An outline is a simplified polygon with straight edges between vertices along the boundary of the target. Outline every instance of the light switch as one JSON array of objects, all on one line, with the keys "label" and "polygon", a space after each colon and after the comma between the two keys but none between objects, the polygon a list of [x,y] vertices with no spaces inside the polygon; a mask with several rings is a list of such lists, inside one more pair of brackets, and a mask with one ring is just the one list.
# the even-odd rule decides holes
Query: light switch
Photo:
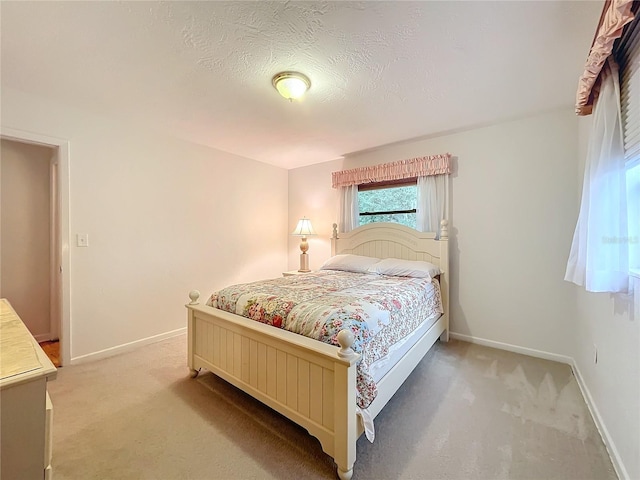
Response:
[{"label": "light switch", "polygon": [[80,247],[88,247],[89,243],[88,234],[77,234],[77,246]]}]

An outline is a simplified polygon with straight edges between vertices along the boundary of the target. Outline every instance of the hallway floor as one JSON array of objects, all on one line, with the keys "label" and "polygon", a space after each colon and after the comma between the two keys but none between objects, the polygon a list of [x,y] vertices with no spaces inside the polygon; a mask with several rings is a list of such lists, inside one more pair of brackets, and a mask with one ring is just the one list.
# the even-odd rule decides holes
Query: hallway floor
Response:
[{"label": "hallway floor", "polygon": [[59,341],[51,341],[41,342],[39,345],[47,355],[51,361],[56,367],[60,367],[60,352]]}]

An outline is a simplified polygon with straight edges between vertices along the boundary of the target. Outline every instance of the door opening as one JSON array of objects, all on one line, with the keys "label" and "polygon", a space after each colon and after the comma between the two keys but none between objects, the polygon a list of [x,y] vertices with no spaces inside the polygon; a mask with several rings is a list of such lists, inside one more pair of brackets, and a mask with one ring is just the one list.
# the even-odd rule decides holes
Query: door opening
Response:
[{"label": "door opening", "polygon": [[60,365],[68,365],[71,359],[70,324],[69,235],[69,146],[68,141],[33,133],[15,130],[2,127],[0,131],[0,138],[24,144],[38,145],[52,148],[49,164],[49,193],[50,199],[48,212],[49,218],[49,257],[50,261],[48,266],[49,278],[49,308],[50,312],[48,337],[59,339],[60,356]]}]

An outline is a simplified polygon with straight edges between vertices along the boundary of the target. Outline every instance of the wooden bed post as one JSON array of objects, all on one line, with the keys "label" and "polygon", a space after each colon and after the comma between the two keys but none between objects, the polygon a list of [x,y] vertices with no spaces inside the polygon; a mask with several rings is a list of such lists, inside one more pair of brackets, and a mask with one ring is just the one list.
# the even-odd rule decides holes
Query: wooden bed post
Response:
[{"label": "wooden bed post", "polygon": [[[193,363],[194,346],[195,326],[195,318],[193,309],[188,309],[188,365],[190,373],[190,378],[194,378],[199,374],[200,369],[195,369]],[[188,305],[197,305],[200,294],[199,290],[192,290],[189,294],[190,301]]]},{"label": "wooden bed post", "polygon": [[334,457],[337,467],[337,473],[340,480],[350,480],[353,474],[353,468],[356,458],[356,444],[358,437],[356,410],[356,405],[353,400],[356,396],[356,375],[354,365],[359,356],[351,348],[354,341],[354,336],[351,330],[340,330],[337,338],[341,348],[338,353],[339,357],[351,361],[351,365],[336,364],[334,374],[335,392],[342,392],[335,396],[334,413]]},{"label": "wooden bed post", "polygon": [[440,336],[440,341],[444,342],[448,342],[449,338],[450,310],[449,312],[449,280],[450,276],[449,253],[449,247],[448,242],[449,238],[448,231],[448,220],[443,219],[440,224],[441,225],[440,232],[440,267],[444,274],[440,276],[441,295],[445,321],[445,329]]},{"label": "wooden bed post", "polygon": [[335,256],[337,253],[337,246],[338,234],[337,230],[338,226],[337,223],[333,223],[333,231],[331,239],[331,256]]}]

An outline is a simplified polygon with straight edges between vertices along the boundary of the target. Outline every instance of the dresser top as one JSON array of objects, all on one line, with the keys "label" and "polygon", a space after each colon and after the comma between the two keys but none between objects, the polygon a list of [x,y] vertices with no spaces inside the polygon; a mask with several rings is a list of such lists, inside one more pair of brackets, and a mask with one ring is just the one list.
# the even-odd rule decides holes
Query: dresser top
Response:
[{"label": "dresser top", "polygon": [[6,299],[0,299],[0,387],[4,387],[32,379],[36,377],[45,376],[49,379],[55,378],[57,370],[40,347],[20,318]]}]

